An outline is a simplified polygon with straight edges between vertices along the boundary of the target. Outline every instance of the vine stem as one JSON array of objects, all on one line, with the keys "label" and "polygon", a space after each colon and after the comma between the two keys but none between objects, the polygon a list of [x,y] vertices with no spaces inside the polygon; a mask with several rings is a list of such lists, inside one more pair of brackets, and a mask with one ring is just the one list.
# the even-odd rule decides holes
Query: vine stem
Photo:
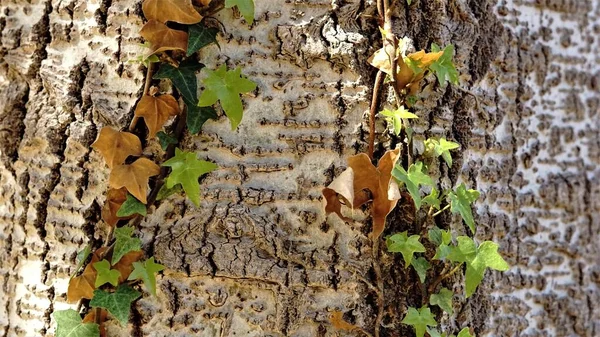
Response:
[{"label": "vine stem", "polygon": [[450,271],[448,273],[442,274],[428,287],[429,297],[435,290],[440,283],[454,274],[461,268],[463,264],[461,263],[460,263]]},{"label": "vine stem", "polygon": [[448,205],[446,206],[437,212],[432,215],[432,217],[434,217],[442,213],[448,209],[449,209],[451,205]]},{"label": "vine stem", "polygon": [[380,238],[378,237],[374,239],[373,246],[373,266],[376,278],[377,285],[378,305],[378,310],[376,318],[374,331],[375,331],[374,337],[380,337],[380,328],[383,320],[384,306],[384,284],[380,265],[379,261],[380,245]]},{"label": "vine stem", "polygon": [[[150,62],[149,61],[147,68],[146,77],[143,92],[142,94],[142,98],[148,94],[150,86],[152,79],[153,67],[154,63]],[[134,116],[129,125],[128,130],[131,132],[133,132],[139,120],[139,116]]]},{"label": "vine stem", "polygon": [[369,139],[369,146],[368,150],[369,158],[373,161],[374,153],[375,131],[375,118],[379,96],[380,88],[383,82],[384,76],[383,77],[384,72],[380,70],[377,74],[373,91],[372,100],[370,110],[370,115],[369,124],[370,128]]}]

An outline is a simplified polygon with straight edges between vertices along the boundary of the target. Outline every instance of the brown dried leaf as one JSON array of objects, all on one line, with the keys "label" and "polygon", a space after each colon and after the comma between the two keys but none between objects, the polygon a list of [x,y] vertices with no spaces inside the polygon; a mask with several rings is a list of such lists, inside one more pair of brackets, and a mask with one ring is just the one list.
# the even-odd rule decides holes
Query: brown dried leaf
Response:
[{"label": "brown dried leaf", "polygon": [[340,311],[334,311],[330,316],[329,320],[332,325],[337,329],[347,331],[352,331],[360,328],[355,325],[349,323],[343,319],[343,313]]},{"label": "brown dried leaf", "polygon": [[171,116],[176,116],[180,111],[178,101],[171,95],[163,95],[156,97],[148,95],[144,95],[138,104],[135,111],[135,116],[144,118],[145,123],[149,130],[148,138],[154,137],[158,131],[160,131],[163,126]]},{"label": "brown dried leaf", "polygon": [[79,276],[72,278],[69,283],[67,293],[67,301],[70,303],[74,303],[83,298],[90,299],[93,297],[93,292],[95,289],[96,271],[93,265],[96,262],[100,261],[100,255],[106,250],[106,246],[93,253],[90,263],[87,264],[82,274]]},{"label": "brown dried leaf", "polygon": [[202,16],[197,12],[192,4],[191,0],[145,0],[142,5],[142,9],[146,18],[149,20],[155,20],[162,23],[169,21],[177,22],[183,24],[194,24],[199,22],[202,20]]},{"label": "brown dried leaf", "polygon": [[393,168],[399,156],[399,149],[387,151],[381,159],[377,168],[371,163],[370,158],[364,153],[348,158],[348,169],[332,182],[323,192],[325,203],[325,209],[327,214],[334,212],[343,219],[347,221],[341,214],[341,206],[340,197],[348,205],[354,208],[359,207],[369,201],[373,201],[372,213],[373,221],[373,238],[379,237],[383,231],[387,215],[394,209],[400,197],[399,189],[391,174]]},{"label": "brown dried leaf", "polygon": [[125,282],[133,270],[133,262],[136,262],[143,257],[143,251],[133,251],[126,254],[120,259],[118,263],[111,268],[118,270],[122,274],[119,278],[119,283]]},{"label": "brown dried leaf", "polygon": [[160,173],[160,167],[149,159],[145,158],[140,158],[130,165],[119,165],[113,168],[109,178],[109,186],[112,188],[119,189],[125,187],[128,191],[131,194],[144,204],[148,203],[146,198],[148,186],[149,177],[157,175]]},{"label": "brown dried leaf", "polygon": [[128,156],[138,156],[142,154],[142,147],[139,138],[133,134],[128,132],[121,132],[109,127],[103,127],[97,139],[92,145],[92,147],[101,153],[105,160],[108,167],[111,168],[117,165],[124,163]]},{"label": "brown dried leaf", "polygon": [[144,26],[140,32],[140,35],[149,42],[151,43],[151,54],[169,50],[178,50],[187,51],[188,35],[186,32],[181,31],[169,28],[163,23],[153,20],[149,20]]},{"label": "brown dried leaf", "polygon": [[116,214],[121,206],[125,201],[127,197],[127,188],[122,188],[120,189],[108,189],[106,200],[101,211],[102,218],[109,226],[113,227],[117,224],[119,220],[128,219],[132,218],[134,216],[124,217],[118,217]]},{"label": "brown dried leaf", "polygon": [[[108,318],[108,311],[103,309],[100,309],[100,322],[99,326],[100,332],[100,337],[106,337],[106,328],[104,325]],[[83,318],[83,323],[95,323],[96,321],[96,308],[91,308],[87,315]]]}]

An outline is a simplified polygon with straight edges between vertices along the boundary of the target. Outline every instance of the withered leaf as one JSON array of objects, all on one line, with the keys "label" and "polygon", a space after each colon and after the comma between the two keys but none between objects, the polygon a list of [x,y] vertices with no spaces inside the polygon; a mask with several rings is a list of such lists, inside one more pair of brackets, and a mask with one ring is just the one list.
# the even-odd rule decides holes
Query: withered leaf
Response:
[{"label": "withered leaf", "polygon": [[146,40],[151,43],[151,54],[169,50],[181,50],[185,52],[187,50],[188,34],[185,32],[169,28],[165,24],[155,20],[149,20],[144,26],[140,32],[140,35]]},{"label": "withered leaf", "polygon": [[[108,312],[104,309],[100,309],[100,317],[99,321],[100,337],[106,337],[106,328],[104,324],[107,320],[108,316]],[[86,315],[83,319],[82,323],[95,323],[96,321],[96,308],[92,308]]]},{"label": "withered leaf", "polygon": [[141,142],[138,137],[131,133],[118,131],[110,127],[103,127],[100,132],[97,139],[92,145],[92,147],[101,153],[110,169],[117,165],[124,163],[128,156],[138,156],[142,154],[142,149]]},{"label": "withered leaf", "polygon": [[125,187],[132,195],[145,204],[147,203],[147,193],[149,177],[157,175],[160,173],[160,167],[149,159],[145,158],[140,158],[130,165],[119,165],[114,167],[109,178],[109,187],[118,189]]},{"label": "withered leaf", "polygon": [[[202,20],[202,16],[197,12],[192,4],[191,0],[145,0],[142,5],[142,9],[145,16],[148,20],[155,20],[162,23],[169,21],[177,22],[183,24],[194,24]],[[205,0],[201,2],[206,2]]]},{"label": "withered leaf", "polygon": [[119,278],[119,283],[125,282],[133,270],[133,263],[141,259],[143,255],[143,251],[133,251],[124,255],[119,261],[119,262],[113,265],[113,269],[117,270],[122,274]]},{"label": "withered leaf", "polygon": [[391,174],[393,168],[399,156],[399,149],[388,151],[380,160],[377,169],[371,162],[370,158],[364,153],[348,158],[348,169],[332,182],[323,192],[325,204],[325,209],[327,214],[334,212],[343,219],[349,220],[341,215],[341,199],[349,206],[353,208],[359,207],[369,201],[373,201],[372,213],[373,223],[373,239],[378,238],[383,231],[387,215],[394,209],[400,197],[399,189]]},{"label": "withered leaf", "polygon": [[359,328],[357,326],[349,323],[343,319],[343,313],[340,311],[334,311],[330,316],[329,320],[332,325],[337,329],[347,331],[352,331]]},{"label": "withered leaf", "polygon": [[120,220],[132,218],[134,216],[124,217],[118,217],[116,214],[120,208],[125,201],[127,197],[127,188],[113,189],[112,188],[108,190],[105,203],[104,204],[101,213],[102,218],[109,226],[114,227],[118,222]]},{"label": "withered leaf", "polygon": [[144,118],[145,123],[149,130],[148,138],[154,137],[158,131],[160,131],[163,126],[171,116],[176,116],[180,111],[178,101],[171,95],[161,95],[157,97],[146,95],[139,101],[135,111],[135,116]]},{"label": "withered leaf", "polygon": [[83,298],[90,299],[93,297],[93,292],[95,289],[95,282],[97,273],[93,266],[93,264],[101,260],[100,256],[106,248],[101,248],[93,253],[91,261],[85,268],[82,274],[79,276],[72,278],[69,283],[67,293],[67,301],[70,303],[74,303]]}]

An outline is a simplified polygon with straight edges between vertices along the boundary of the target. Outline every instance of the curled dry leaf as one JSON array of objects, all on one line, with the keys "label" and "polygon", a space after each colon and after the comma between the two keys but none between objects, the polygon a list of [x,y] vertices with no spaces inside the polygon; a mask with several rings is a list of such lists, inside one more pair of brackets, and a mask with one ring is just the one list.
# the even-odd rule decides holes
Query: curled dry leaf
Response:
[{"label": "curled dry leaf", "polygon": [[149,177],[157,175],[160,173],[160,167],[149,159],[145,158],[140,158],[130,165],[119,165],[114,167],[109,178],[109,186],[112,188],[119,189],[125,187],[129,193],[145,204],[147,203],[147,194]]},{"label": "curled dry leaf", "polygon": [[176,99],[171,95],[163,95],[156,97],[148,95],[144,95],[138,104],[135,111],[135,116],[144,118],[145,123],[149,130],[148,138],[154,137],[158,131],[160,131],[163,126],[170,117],[175,116],[180,113],[179,105]]},{"label": "curled dry leaf", "polygon": [[[100,332],[100,337],[105,337],[107,336],[106,332],[106,328],[104,324],[107,320],[108,316],[108,312],[104,309],[100,309],[100,318],[98,321],[100,322],[99,326]],[[91,308],[84,318],[82,322],[85,323],[95,323],[96,321],[96,308]]]},{"label": "curled dry leaf", "polygon": [[343,313],[340,311],[334,311],[330,316],[329,320],[332,325],[337,329],[347,331],[352,331],[359,328],[357,326],[349,323],[343,319]]},{"label": "curled dry leaf", "polygon": [[165,24],[155,20],[149,20],[144,26],[140,32],[140,35],[151,44],[151,54],[169,50],[178,50],[187,51],[188,35],[186,32],[181,31],[169,28]]},{"label": "curled dry leaf", "polygon": [[67,293],[67,301],[70,303],[74,303],[83,298],[90,299],[93,297],[93,292],[95,288],[95,282],[97,273],[93,265],[95,263],[101,260],[100,256],[106,249],[104,246],[93,253],[90,263],[87,264],[83,272],[80,276],[74,277],[69,282]]},{"label": "curled dry leaf", "polygon": [[124,217],[118,217],[116,214],[120,208],[127,198],[127,188],[113,189],[112,188],[108,190],[105,203],[104,204],[101,213],[102,218],[109,226],[114,227],[118,222],[120,220],[132,218],[134,216]]},{"label": "curled dry leaf", "polygon": [[103,127],[97,139],[92,145],[92,147],[101,153],[110,169],[117,165],[124,163],[128,156],[138,156],[142,154],[142,149],[141,142],[138,137],[131,133],[118,131],[110,127]]},{"label": "curled dry leaf", "polygon": [[[191,0],[145,0],[142,5],[142,9],[146,18],[149,20],[155,20],[162,23],[166,23],[167,21],[171,21],[183,24],[194,24],[199,22],[202,20],[202,16],[197,12],[192,4]],[[207,2],[205,0],[200,2]]]},{"label": "curled dry leaf", "polygon": [[383,231],[387,215],[394,209],[400,197],[399,187],[392,177],[391,172],[399,156],[399,149],[386,152],[376,168],[365,153],[348,158],[348,169],[323,190],[326,214],[335,213],[346,221],[350,220],[341,214],[342,201],[348,206],[354,208],[359,207],[369,201],[373,201],[372,215],[373,219],[373,239],[378,238]]}]

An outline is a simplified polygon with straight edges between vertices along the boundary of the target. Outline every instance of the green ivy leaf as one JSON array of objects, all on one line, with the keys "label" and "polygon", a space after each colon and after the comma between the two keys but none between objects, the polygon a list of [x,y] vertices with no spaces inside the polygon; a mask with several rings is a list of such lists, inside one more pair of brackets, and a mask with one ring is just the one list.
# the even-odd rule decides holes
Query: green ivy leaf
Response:
[{"label": "green ivy leaf", "polygon": [[167,63],[162,63],[158,71],[153,77],[153,79],[169,79],[181,94],[187,106],[196,104],[198,100],[197,97],[197,83],[196,72],[203,68],[205,66],[192,58],[182,61],[179,65],[179,67],[175,67]]},{"label": "green ivy leaf", "polygon": [[463,328],[459,333],[457,337],[476,337],[472,335],[471,336],[469,328]]},{"label": "green ivy leaf", "polygon": [[163,184],[163,185],[157,194],[156,200],[162,200],[167,198],[170,196],[180,192],[184,189],[182,187],[179,183],[171,188],[167,188],[166,184]]},{"label": "green ivy leaf", "polygon": [[86,245],[84,249],[77,254],[76,259],[77,265],[75,269],[75,271],[71,277],[72,278],[76,275],[83,266],[83,265],[91,253],[91,247],[88,243],[88,245]]},{"label": "green ivy leaf", "polygon": [[418,257],[418,258],[411,260],[411,264],[417,273],[422,284],[426,281],[427,272],[431,266],[431,265],[426,259],[422,257]]},{"label": "green ivy leaf", "polygon": [[100,332],[98,324],[92,323],[83,323],[79,314],[74,309],[68,309],[66,310],[56,311],[52,314],[57,324],[56,333],[56,337],[100,337]]},{"label": "green ivy leaf", "polygon": [[93,266],[97,272],[95,283],[95,287],[98,288],[106,283],[110,283],[112,285],[116,287],[118,285],[118,281],[121,274],[118,270],[111,270],[111,266],[109,262],[105,259],[102,260],[93,264]]},{"label": "green ivy leaf", "polygon": [[149,292],[156,297],[156,284],[155,273],[159,272],[165,269],[163,265],[155,263],[153,256],[144,262],[133,262],[134,269],[127,280],[142,280],[148,292]]},{"label": "green ivy leaf", "polygon": [[199,101],[198,106],[204,107],[213,105],[219,100],[223,109],[230,121],[233,130],[235,130],[241,121],[243,113],[243,106],[240,94],[250,92],[256,89],[255,83],[242,76],[240,68],[228,71],[226,66],[223,65],[215,71],[206,69],[207,75],[204,81],[205,89],[202,94]]},{"label": "green ivy leaf", "polygon": [[478,191],[471,189],[467,190],[463,182],[454,192],[449,192],[449,196],[451,203],[451,209],[452,213],[459,213],[469,227],[472,233],[475,233],[475,224],[471,208],[471,204],[479,198],[480,194]]},{"label": "green ivy leaf", "polygon": [[[435,62],[429,67],[436,75],[440,84],[444,87],[446,86],[446,81],[458,86],[459,74],[454,65],[452,61],[454,54],[454,46],[451,44],[445,47],[443,55]],[[433,43],[432,46],[432,52],[437,52],[441,50],[437,44]]]},{"label": "green ivy leaf", "polygon": [[239,11],[243,15],[245,20],[251,25],[254,20],[254,4],[253,0],[225,0],[225,8],[232,8],[233,6],[237,6]]},{"label": "green ivy leaf", "polygon": [[413,258],[414,253],[419,252],[426,252],[425,248],[419,241],[420,235],[413,235],[408,238],[407,231],[393,235],[387,238],[386,242],[387,246],[389,252],[401,253],[403,257],[405,264],[405,269],[410,265]]},{"label": "green ivy leaf", "polygon": [[[178,139],[173,136],[162,131],[159,131],[157,134],[158,139],[160,144],[163,151],[166,151],[169,145],[178,143]],[[188,109],[188,113],[189,115],[189,111]]]},{"label": "green ivy leaf", "polygon": [[440,199],[439,192],[436,188],[432,188],[432,190],[430,194],[424,198],[422,199],[422,203],[434,207],[438,211],[441,207],[441,201]]},{"label": "green ivy leaf", "polygon": [[137,200],[135,197],[128,193],[126,199],[123,203],[119,209],[116,214],[119,217],[126,217],[130,216],[134,214],[139,214],[143,216],[147,216],[147,210],[146,205]]},{"label": "green ivy leaf", "polygon": [[199,177],[214,170],[218,167],[216,164],[210,162],[196,159],[196,153],[181,151],[180,149],[176,148],[174,157],[162,164],[162,166],[171,167],[171,172],[167,178],[165,184],[168,189],[173,188],[176,184],[181,184],[189,199],[197,206],[199,206],[200,200],[200,186],[198,182]]},{"label": "green ivy leaf", "polygon": [[124,326],[126,326],[129,318],[131,303],[141,296],[141,293],[126,285],[120,285],[115,292],[111,293],[101,290],[95,289],[93,297],[89,304],[92,307],[99,307],[105,309]]},{"label": "green ivy leaf", "polygon": [[415,330],[417,337],[424,337],[427,326],[437,326],[437,322],[431,312],[430,308],[424,307],[418,310],[412,307],[408,307],[408,312],[402,322],[404,324],[413,326]]},{"label": "green ivy leaf", "polygon": [[192,55],[202,48],[210,44],[214,43],[218,44],[216,37],[219,31],[217,28],[211,27],[206,27],[203,22],[188,26],[188,44],[187,55],[188,57]]},{"label": "green ivy leaf", "polygon": [[188,105],[187,115],[186,120],[187,127],[190,134],[198,134],[206,121],[210,119],[217,120],[217,113],[213,107],[199,107],[196,105]]},{"label": "green ivy leaf", "polygon": [[398,109],[393,111],[385,109],[379,113],[384,116],[385,116],[387,121],[393,125],[394,133],[397,137],[400,133],[402,128],[403,119],[414,119],[418,118],[418,116],[406,110],[404,106],[402,106]]},{"label": "green ivy leaf", "polygon": [[470,297],[475,291],[483,279],[486,269],[488,268],[500,271],[507,271],[510,267],[498,252],[498,245],[491,241],[485,241],[478,247],[472,238],[465,236],[459,236],[457,239],[458,245],[451,250],[448,259],[455,262],[466,263],[467,266],[465,275],[466,291],[466,298]]},{"label": "green ivy leaf", "polygon": [[446,288],[441,288],[438,294],[432,294],[430,298],[430,304],[438,306],[446,312],[451,315],[453,314],[453,308],[452,304],[453,292]]},{"label": "green ivy leaf", "polygon": [[133,251],[137,251],[141,250],[141,239],[132,237],[134,231],[133,227],[126,226],[119,228],[115,228],[114,232],[115,238],[115,244],[112,257],[111,264],[114,265],[119,262],[122,257],[126,254]]},{"label": "green ivy leaf", "polygon": [[421,205],[421,201],[420,190],[419,186],[424,185],[431,186],[433,185],[433,181],[431,177],[423,173],[423,162],[418,162],[411,165],[407,173],[399,162],[394,168],[392,172],[392,176],[397,180],[404,183],[414,201],[416,208],[419,209]]},{"label": "green ivy leaf", "polygon": [[436,253],[433,259],[444,260],[450,253],[452,249],[448,246],[452,241],[452,233],[448,230],[441,230],[436,226],[428,231],[428,236],[430,241],[438,246],[436,249]]},{"label": "green ivy leaf", "polygon": [[455,149],[460,148],[460,144],[448,141],[444,138],[440,138],[439,141],[435,139],[430,139],[425,140],[425,146],[427,150],[432,152],[437,157],[441,156],[449,167],[452,167],[452,157],[449,151]]},{"label": "green ivy leaf", "polygon": [[411,5],[412,1],[413,0],[407,0],[407,4],[410,5]]}]

